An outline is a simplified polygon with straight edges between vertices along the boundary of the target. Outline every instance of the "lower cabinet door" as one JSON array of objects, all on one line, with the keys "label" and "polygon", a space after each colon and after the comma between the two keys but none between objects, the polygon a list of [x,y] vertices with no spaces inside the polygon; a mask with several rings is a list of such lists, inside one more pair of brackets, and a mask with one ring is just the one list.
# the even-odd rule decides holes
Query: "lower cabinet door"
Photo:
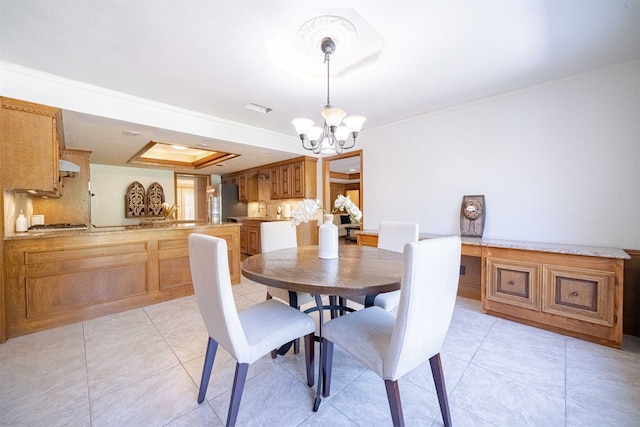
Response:
[{"label": "lower cabinet door", "polygon": [[260,235],[258,227],[247,227],[247,250],[248,254],[253,255],[260,253]]},{"label": "lower cabinet door", "polygon": [[614,313],[613,306],[614,296],[615,274],[611,272],[550,265],[544,265],[544,283],[542,308],[544,312],[609,326],[614,324]]},{"label": "lower cabinet door", "polygon": [[540,294],[541,264],[492,258],[487,258],[487,299],[539,311],[541,307]]}]

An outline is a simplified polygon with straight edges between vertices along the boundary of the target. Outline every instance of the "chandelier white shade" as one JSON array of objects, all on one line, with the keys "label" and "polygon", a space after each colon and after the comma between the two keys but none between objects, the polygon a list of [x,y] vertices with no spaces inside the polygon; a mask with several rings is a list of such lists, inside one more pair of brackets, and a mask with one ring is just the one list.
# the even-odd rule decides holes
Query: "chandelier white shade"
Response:
[{"label": "chandelier white shade", "polygon": [[331,106],[329,85],[330,81],[330,72],[329,68],[330,58],[336,47],[334,41],[326,36],[321,42],[321,49],[324,54],[327,67],[327,102],[321,114],[324,120],[323,127],[316,126],[313,120],[305,118],[297,118],[291,121],[300,138],[303,148],[312,151],[316,154],[323,153],[340,153],[355,146],[356,139],[366,119],[364,116],[356,115],[347,116],[346,111]]}]

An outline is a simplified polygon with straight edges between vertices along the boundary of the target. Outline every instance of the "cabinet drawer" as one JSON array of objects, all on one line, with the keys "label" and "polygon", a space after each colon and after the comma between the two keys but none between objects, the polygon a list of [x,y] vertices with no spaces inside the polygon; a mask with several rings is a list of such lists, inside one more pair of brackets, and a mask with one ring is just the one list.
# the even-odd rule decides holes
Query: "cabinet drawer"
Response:
[{"label": "cabinet drawer", "polygon": [[548,265],[544,265],[545,283],[548,285],[544,287],[542,311],[549,313],[556,314],[590,322],[610,326],[614,323],[613,301],[614,297],[615,274],[611,272]]},{"label": "cabinet drawer", "polygon": [[537,263],[531,263],[519,261],[514,261],[492,258],[487,258],[487,299],[519,306],[525,308],[536,310],[540,310],[540,275],[541,265]]}]

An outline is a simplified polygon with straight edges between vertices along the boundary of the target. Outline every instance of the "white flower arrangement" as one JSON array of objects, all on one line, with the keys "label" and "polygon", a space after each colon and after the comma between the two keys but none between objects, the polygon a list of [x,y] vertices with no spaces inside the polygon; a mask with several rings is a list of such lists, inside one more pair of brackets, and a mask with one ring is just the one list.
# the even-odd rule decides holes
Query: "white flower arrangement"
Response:
[{"label": "white flower arrangement", "polygon": [[[319,200],[305,199],[297,203],[296,209],[291,212],[292,218],[292,223],[296,226],[303,222],[308,222],[313,219],[317,218],[318,211],[325,212]],[[332,214],[339,211],[343,212],[346,211],[351,217],[355,223],[361,223],[362,213],[352,201],[351,201],[349,196],[338,195],[333,205]]]},{"label": "white flower arrangement", "polygon": [[334,203],[334,207],[332,213],[340,211],[342,212],[346,211],[351,217],[354,222],[359,224],[361,221],[362,213],[354,203],[354,202],[350,200],[350,196],[339,195],[336,199]]}]

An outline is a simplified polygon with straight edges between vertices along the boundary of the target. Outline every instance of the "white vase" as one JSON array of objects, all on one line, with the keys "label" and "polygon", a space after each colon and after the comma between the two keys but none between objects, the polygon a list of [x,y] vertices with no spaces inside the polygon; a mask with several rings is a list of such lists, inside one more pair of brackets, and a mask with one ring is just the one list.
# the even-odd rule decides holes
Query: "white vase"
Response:
[{"label": "white vase", "polygon": [[338,258],[338,227],[333,223],[333,214],[324,214],[324,223],[319,228],[319,257],[325,259],[334,259]]}]

